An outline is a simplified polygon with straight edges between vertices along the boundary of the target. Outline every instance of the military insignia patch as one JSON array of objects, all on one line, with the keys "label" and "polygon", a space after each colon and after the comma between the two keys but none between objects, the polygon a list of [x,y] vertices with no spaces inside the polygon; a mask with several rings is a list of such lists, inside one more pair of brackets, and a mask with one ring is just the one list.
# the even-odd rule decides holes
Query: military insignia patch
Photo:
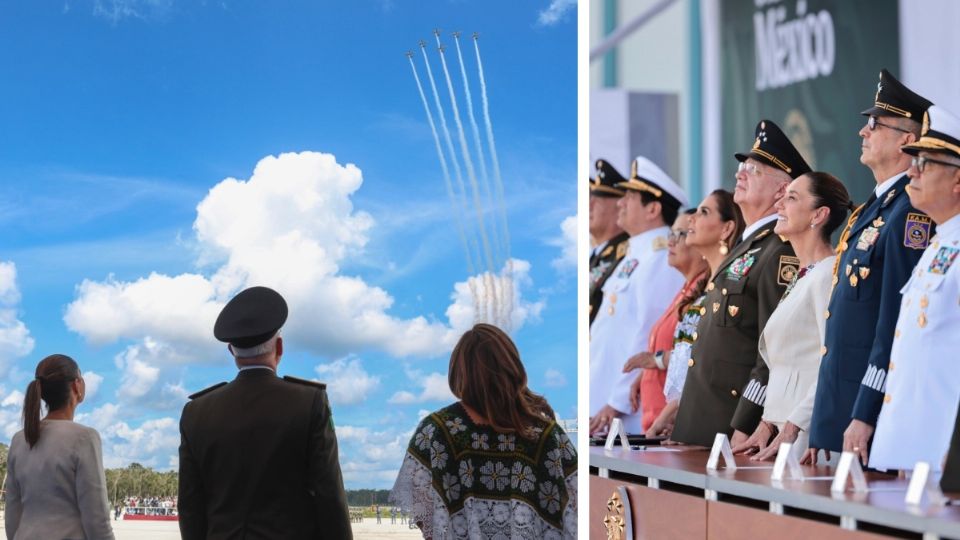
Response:
[{"label": "military insignia patch", "polygon": [[878,228],[883,226],[885,223],[882,216],[874,220],[872,223],[873,226]]},{"label": "military insignia patch", "polygon": [[870,268],[868,267],[860,267],[858,270],[860,278],[863,279],[867,279],[870,273]]},{"label": "military insignia patch", "polygon": [[657,236],[653,241],[652,248],[655,252],[663,249],[667,249],[669,245],[667,237],[661,236]]},{"label": "military insignia patch", "polygon": [[947,272],[956,259],[960,249],[956,248],[952,248],[944,246],[937,253],[928,268],[928,272],[942,275]]},{"label": "military insignia patch", "polygon": [[904,235],[904,246],[914,249],[925,249],[928,245],[931,226],[931,219],[926,215],[915,213],[909,213],[907,216]]},{"label": "military insignia patch", "polygon": [[860,235],[856,246],[856,250],[865,251],[875,244],[879,236],[879,230],[875,227],[872,226],[865,229]]},{"label": "military insignia patch", "polygon": [[606,258],[607,257],[613,252],[614,246],[610,245],[612,246],[607,246],[600,254],[601,259],[602,258]]},{"label": "military insignia patch", "polygon": [[636,268],[640,262],[636,259],[631,259],[623,262],[620,267],[620,271],[618,272],[617,277],[621,279],[629,278],[629,277]]},{"label": "military insignia patch", "polygon": [[784,255],[780,257],[778,273],[778,284],[786,286],[790,284],[794,279],[799,269],[800,260],[796,257]]},{"label": "military insignia patch", "polygon": [[729,313],[731,317],[735,317],[738,313],[739,311],[739,307],[734,305],[730,305],[729,307],[728,305],[728,313]]},{"label": "military insignia patch", "polygon": [[752,253],[748,253],[733,261],[728,267],[726,271],[727,276],[732,279],[737,280],[741,279],[745,277],[756,260]]},{"label": "military insignia patch", "polygon": [[895,196],[896,192],[896,190],[895,189],[891,189],[888,193],[881,206],[882,208],[887,206]]}]

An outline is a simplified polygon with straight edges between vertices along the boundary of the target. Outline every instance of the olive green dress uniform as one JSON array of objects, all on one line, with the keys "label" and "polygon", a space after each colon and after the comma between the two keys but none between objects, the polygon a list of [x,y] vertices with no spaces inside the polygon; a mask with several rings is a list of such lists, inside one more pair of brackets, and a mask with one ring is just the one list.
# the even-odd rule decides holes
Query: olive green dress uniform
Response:
[{"label": "olive green dress uniform", "polygon": [[[595,249],[589,260],[590,280],[590,304],[589,323],[592,325],[603,299],[602,287],[628,251],[629,233],[622,232]],[[619,198],[626,194],[624,190],[616,185],[626,181],[619,172],[604,160],[600,159],[596,163],[596,176],[589,181],[590,196],[597,197]]]},{"label": "olive green dress uniform", "polygon": [[[232,383],[221,383],[192,395],[184,408],[180,422],[181,442],[179,450],[179,527],[184,540],[244,539],[249,540],[288,539],[352,539],[352,535],[331,412],[323,384],[289,377],[279,378],[269,366],[243,367]],[[279,294],[265,287],[253,287],[238,294],[222,311],[215,327],[215,337],[230,344],[234,354],[266,342],[277,334],[287,315],[286,303]]]},{"label": "olive green dress uniform", "polygon": [[[787,286],[800,268],[792,247],[773,232],[776,222],[774,218],[761,226],[732,250],[715,272],[708,284],[688,366],[688,373],[682,394],[672,439],[683,443],[710,446],[717,433],[731,434],[733,429],[752,434],[762,416],[768,377],[768,368],[758,350],[759,336]],[[735,155],[740,162],[749,157],[786,171],[793,179],[811,170],[777,125],[765,119],[757,127],[757,140],[749,153]]]}]

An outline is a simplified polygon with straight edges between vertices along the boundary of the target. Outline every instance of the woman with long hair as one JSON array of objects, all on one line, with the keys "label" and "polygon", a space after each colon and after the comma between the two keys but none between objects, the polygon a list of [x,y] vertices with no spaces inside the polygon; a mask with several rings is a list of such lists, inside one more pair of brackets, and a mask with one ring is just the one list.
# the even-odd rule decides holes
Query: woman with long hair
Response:
[{"label": "woman with long hair", "polygon": [[[710,193],[690,216],[685,242],[686,247],[700,256],[707,264],[711,273],[715,271],[733,248],[745,229],[745,224],[739,208],[734,202],[732,193],[719,189]],[[666,404],[647,432],[647,436],[671,436],[684,386],[693,343],[696,338],[696,329],[701,317],[701,312],[707,279],[696,281],[677,306],[679,320],[673,336],[673,347],[663,390]]]},{"label": "woman with long hair", "polygon": [[810,172],[795,179],[788,186],[784,196],[777,203],[778,220],[774,232],[789,240],[799,260],[799,270],[793,277],[778,305],[769,318],[759,338],[759,352],[770,369],[762,419],[750,437],[732,451],[754,453],[753,460],[773,459],[777,454],[781,443],[793,443],[793,451],[799,458],[808,447],[808,435],[814,404],[825,330],[825,318],[830,296],[835,256],[831,241],[831,234],[845,222],[853,206],[846,188],[837,178],[825,172]]},{"label": "woman with long hair", "polygon": [[[109,513],[100,437],[94,429],[73,422],[75,410],[85,397],[85,383],[77,364],[70,356],[55,354],[45,358],[37,365],[35,376],[26,389],[23,412],[24,429],[14,435],[9,449],[6,488],[5,530],[8,539],[82,538],[86,540],[112,540],[114,536],[109,521]],[[48,414],[41,420],[41,401],[46,402]]]},{"label": "woman with long hair", "polygon": [[411,521],[419,526],[425,538],[576,538],[577,456],[574,444],[555,421],[553,411],[544,398],[527,388],[527,376],[516,346],[502,330],[489,324],[477,324],[463,335],[451,354],[448,376],[451,391],[459,401],[429,415],[419,424],[410,442],[391,496],[393,502],[411,513]]}]

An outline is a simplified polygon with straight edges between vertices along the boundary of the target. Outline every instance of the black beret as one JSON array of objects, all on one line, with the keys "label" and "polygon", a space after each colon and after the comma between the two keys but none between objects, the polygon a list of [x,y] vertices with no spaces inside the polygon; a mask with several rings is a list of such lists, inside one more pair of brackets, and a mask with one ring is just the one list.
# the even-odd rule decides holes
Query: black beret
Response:
[{"label": "black beret", "polygon": [[923,116],[931,102],[912,91],[899,81],[885,69],[881,69],[874,106],[860,113],[866,116],[893,116],[912,119],[918,122],[922,121]]},{"label": "black beret", "polygon": [[596,174],[589,182],[590,195],[594,196],[614,198],[619,198],[625,195],[625,191],[617,186],[617,184],[626,180],[617,170],[604,159],[598,159],[595,164],[596,170]]},{"label": "black beret", "polygon": [[227,303],[217,318],[214,329],[214,335],[219,341],[226,342],[238,348],[251,348],[266,342],[282,327],[288,316],[288,307],[282,296],[271,288],[257,286],[243,290]]},{"label": "black beret", "polygon": [[794,179],[812,170],[789,139],[775,123],[765,119],[758,124],[755,131],[755,141],[752,148],[747,153],[736,153],[735,158],[742,163],[749,157],[784,171]]}]

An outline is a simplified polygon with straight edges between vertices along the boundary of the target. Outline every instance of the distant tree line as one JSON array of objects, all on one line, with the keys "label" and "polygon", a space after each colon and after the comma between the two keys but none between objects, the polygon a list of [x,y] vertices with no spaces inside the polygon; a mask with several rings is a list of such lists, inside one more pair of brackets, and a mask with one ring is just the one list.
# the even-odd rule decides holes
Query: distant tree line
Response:
[{"label": "distant tree line", "polygon": [[348,506],[370,506],[376,504],[383,506],[387,506],[390,504],[388,500],[390,490],[359,489],[361,490],[346,490]]},{"label": "distant tree line", "polygon": [[177,495],[178,487],[178,471],[159,472],[138,463],[131,463],[127,468],[106,469],[105,474],[109,500],[114,504],[120,504],[129,497],[169,497]]}]

